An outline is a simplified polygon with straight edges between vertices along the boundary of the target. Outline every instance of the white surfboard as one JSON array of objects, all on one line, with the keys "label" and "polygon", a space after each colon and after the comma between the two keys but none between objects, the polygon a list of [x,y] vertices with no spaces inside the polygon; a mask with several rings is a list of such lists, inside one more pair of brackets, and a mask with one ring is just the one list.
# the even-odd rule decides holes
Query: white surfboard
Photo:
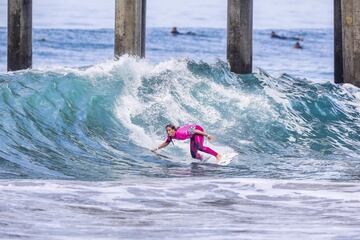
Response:
[{"label": "white surfboard", "polygon": [[170,157],[165,155],[157,152],[155,151],[150,150],[152,149],[147,149],[149,150],[153,153],[161,158],[170,159],[172,158]]},{"label": "white surfboard", "polygon": [[231,163],[234,158],[239,154],[237,153],[233,152],[231,153],[227,153],[223,154],[223,155],[221,159],[217,164],[223,166],[225,166]]}]

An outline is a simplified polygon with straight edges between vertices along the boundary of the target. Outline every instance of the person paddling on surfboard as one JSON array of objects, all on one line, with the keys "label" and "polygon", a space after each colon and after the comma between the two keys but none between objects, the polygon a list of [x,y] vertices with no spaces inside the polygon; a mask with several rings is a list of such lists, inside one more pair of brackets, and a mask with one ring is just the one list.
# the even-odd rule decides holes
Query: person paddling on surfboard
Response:
[{"label": "person paddling on surfboard", "polygon": [[156,152],[156,151],[169,145],[169,144],[173,139],[180,140],[190,139],[190,148],[191,156],[196,159],[202,160],[202,156],[197,151],[201,151],[212,155],[216,157],[217,163],[221,161],[222,156],[210,148],[203,145],[204,141],[204,137],[207,137],[210,142],[214,139],[211,135],[205,133],[203,128],[201,126],[194,124],[190,124],[176,128],[173,124],[168,124],[165,128],[168,136],[167,136],[166,140],[162,143],[156,148],[150,151]]}]

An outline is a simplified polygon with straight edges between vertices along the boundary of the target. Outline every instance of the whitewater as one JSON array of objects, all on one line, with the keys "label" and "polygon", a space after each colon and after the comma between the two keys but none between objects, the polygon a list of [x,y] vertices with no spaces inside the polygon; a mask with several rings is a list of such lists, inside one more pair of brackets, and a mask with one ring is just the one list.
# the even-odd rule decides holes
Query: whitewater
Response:
[{"label": "whitewater", "polygon": [[[243,239],[296,237],[356,239],[359,229],[359,134],[359,109],[360,93],[358,89],[349,85],[337,85],[330,83],[316,83],[284,74],[276,79],[262,70],[250,75],[239,76],[230,72],[227,63],[220,61],[213,64],[189,60],[170,60],[155,64],[148,61],[125,56],[116,61],[111,61],[89,67],[28,70],[1,74],[0,142],[2,205],[1,234],[3,238],[57,239],[76,238],[96,239],[124,237],[128,239],[183,238],[217,239],[234,238],[240,233]],[[189,122],[199,123],[218,140],[211,146],[240,153],[233,163],[225,167],[193,165],[187,142],[179,142],[163,151],[172,159],[162,159],[148,151],[166,138],[164,127],[168,122],[180,125]]]},{"label": "whitewater", "polygon": [[[186,0],[177,2],[154,0],[149,5],[146,58],[140,59],[128,56],[113,60],[113,1],[101,3],[93,1],[34,2],[33,69],[6,73],[6,2],[0,1],[0,239],[85,239],[89,240],[118,239],[343,239],[360,239],[360,90],[352,85],[333,84],[333,30],[326,18],[331,16],[331,1],[254,0],[256,15],[254,37],[254,74],[243,75],[232,74],[226,61],[226,6],[219,0],[203,2]],[[176,141],[160,152],[171,158],[166,160],[149,151],[166,139],[165,124],[181,125],[196,122],[217,140],[206,144],[221,153],[234,152],[239,154],[229,166],[200,165],[190,157],[189,141]],[[303,36],[302,50],[294,49],[292,41],[270,39],[271,30],[286,36]],[[196,32],[194,36],[180,35],[176,37],[169,34],[169,28],[175,25],[183,32]],[[167,15],[168,22],[159,17]]]}]

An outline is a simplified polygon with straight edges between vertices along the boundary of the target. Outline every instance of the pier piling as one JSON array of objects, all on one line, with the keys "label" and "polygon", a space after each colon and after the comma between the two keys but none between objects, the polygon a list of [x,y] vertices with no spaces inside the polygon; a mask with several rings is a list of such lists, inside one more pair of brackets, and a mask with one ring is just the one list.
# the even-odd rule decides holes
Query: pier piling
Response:
[{"label": "pier piling", "polygon": [[115,58],[125,54],[133,55],[134,56],[145,57],[145,42],[146,8],[146,0],[116,0],[115,9],[115,50],[114,48]]},{"label": "pier piling", "polygon": [[31,68],[32,64],[32,0],[8,0],[8,36],[7,67],[8,71],[12,71],[24,69]]},{"label": "pier piling", "polygon": [[342,27],[341,6],[341,1],[343,0],[334,0],[334,75],[335,83],[343,83],[344,79],[343,78],[343,55],[342,50],[343,52],[342,41]]},{"label": "pier piling", "polygon": [[[339,66],[335,66],[335,82],[350,83],[360,88],[360,0],[343,0],[339,3],[335,2],[334,6],[336,7],[335,12],[335,16],[340,13],[341,15],[341,23],[339,19],[335,23],[335,32],[339,32],[339,24],[341,24],[341,29],[342,35],[340,42],[340,37],[335,37],[335,46],[341,45],[342,50],[341,63],[340,60],[340,53],[337,53],[338,50],[335,49],[335,64]],[[341,74],[344,77],[341,80]]]},{"label": "pier piling", "polygon": [[253,19],[253,0],[228,0],[228,9],[227,16],[228,14],[227,27],[227,58],[230,65],[231,71],[236,73],[243,74],[252,73],[252,49]]}]

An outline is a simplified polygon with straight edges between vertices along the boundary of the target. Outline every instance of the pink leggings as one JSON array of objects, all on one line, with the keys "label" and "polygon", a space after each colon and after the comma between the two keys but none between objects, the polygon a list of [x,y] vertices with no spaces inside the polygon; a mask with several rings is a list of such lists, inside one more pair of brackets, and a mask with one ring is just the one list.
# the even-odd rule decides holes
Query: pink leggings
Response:
[{"label": "pink leggings", "polygon": [[[191,137],[190,144],[190,148],[191,156],[194,158],[201,160],[202,158],[202,157],[198,152],[198,150],[212,155],[216,157],[219,154],[210,148],[205,146],[203,146],[204,138],[204,136],[195,134]],[[197,125],[195,127],[196,130],[204,131],[202,127]]]}]

